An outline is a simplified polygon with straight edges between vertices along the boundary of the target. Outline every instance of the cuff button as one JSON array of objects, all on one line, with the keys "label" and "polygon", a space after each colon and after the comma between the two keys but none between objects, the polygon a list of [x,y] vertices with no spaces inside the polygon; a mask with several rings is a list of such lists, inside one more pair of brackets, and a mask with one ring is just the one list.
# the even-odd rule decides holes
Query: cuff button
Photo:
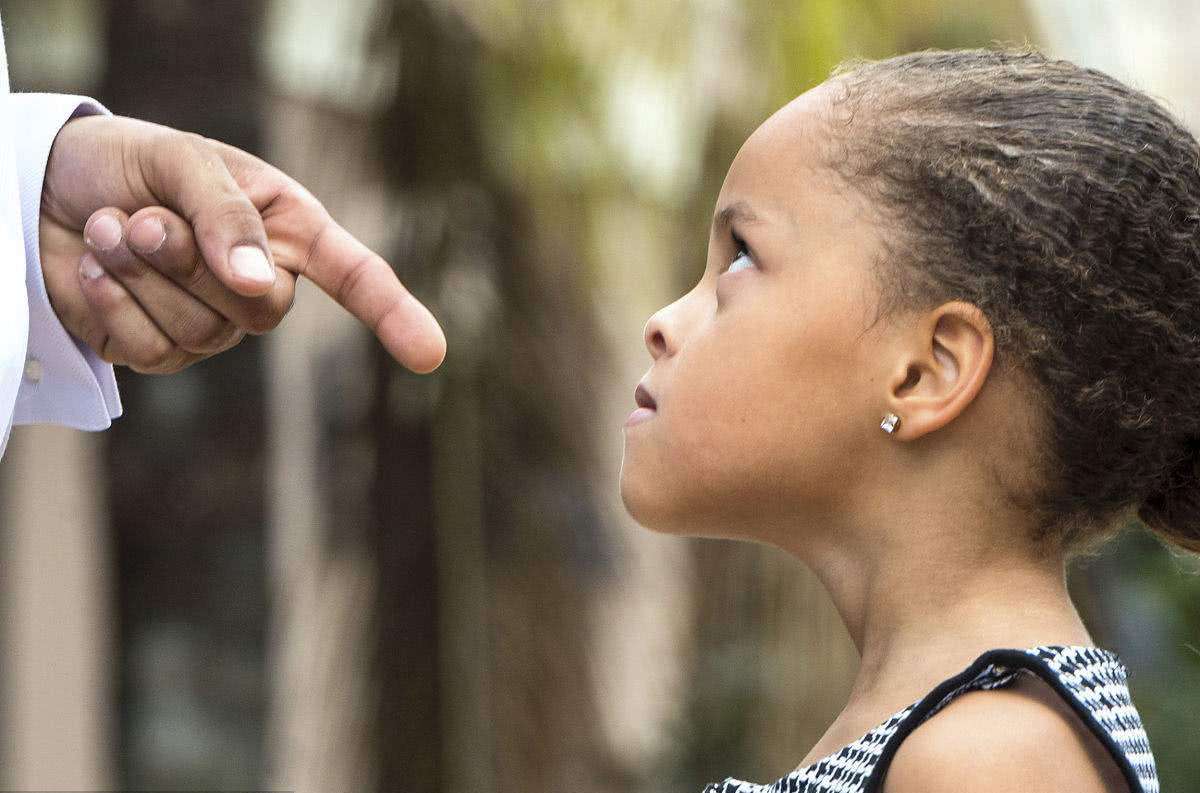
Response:
[{"label": "cuff button", "polygon": [[26,360],[24,371],[24,378],[30,382],[35,384],[41,381],[43,373],[43,366],[41,361],[35,357],[31,357]]}]

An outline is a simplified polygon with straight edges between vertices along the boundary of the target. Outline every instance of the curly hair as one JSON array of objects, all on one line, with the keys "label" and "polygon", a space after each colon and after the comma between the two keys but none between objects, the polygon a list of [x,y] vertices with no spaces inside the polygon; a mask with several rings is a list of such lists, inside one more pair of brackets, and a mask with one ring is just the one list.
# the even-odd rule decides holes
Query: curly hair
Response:
[{"label": "curly hair", "polygon": [[995,367],[1021,377],[1039,422],[1032,431],[1031,487],[1004,488],[1033,518],[1033,542],[1049,543],[1069,559],[1094,552],[1135,516],[1160,537],[1188,551],[1200,552],[1200,144],[1162,103],[1096,69],[1048,58],[1027,43],[990,49],[920,50],[877,61],[854,57],[836,64],[829,76],[840,84],[828,121],[836,127],[825,164],[870,201],[889,232],[886,251],[874,265],[883,318],[960,298],[980,308],[993,326]]}]

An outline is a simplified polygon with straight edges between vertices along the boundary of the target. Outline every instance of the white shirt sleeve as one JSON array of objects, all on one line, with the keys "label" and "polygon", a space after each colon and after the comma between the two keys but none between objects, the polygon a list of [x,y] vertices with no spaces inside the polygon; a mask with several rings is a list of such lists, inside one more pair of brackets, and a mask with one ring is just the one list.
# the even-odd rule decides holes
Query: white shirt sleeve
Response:
[{"label": "white shirt sleeve", "polygon": [[16,398],[12,424],[53,423],[84,430],[103,430],[123,411],[112,365],[66,330],[52,308],[44,284],[39,253],[39,222],[42,188],[49,152],[56,135],[68,120],[77,116],[110,113],[105,107],[86,97],[59,94],[15,93],[0,97],[9,105],[1,110],[10,118],[19,187],[19,200],[25,252],[29,332],[23,375]]}]

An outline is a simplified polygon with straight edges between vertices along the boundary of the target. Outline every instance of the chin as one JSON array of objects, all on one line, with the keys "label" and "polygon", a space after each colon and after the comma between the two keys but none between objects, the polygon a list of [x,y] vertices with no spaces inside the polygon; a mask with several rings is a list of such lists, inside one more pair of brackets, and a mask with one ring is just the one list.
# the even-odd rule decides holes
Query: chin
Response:
[{"label": "chin", "polygon": [[657,477],[652,480],[631,476],[631,472],[623,466],[620,481],[620,494],[627,513],[641,526],[656,533],[684,537],[723,537],[727,535],[718,521],[709,520],[695,511],[696,500],[664,486],[663,477]]},{"label": "chin", "polygon": [[669,492],[663,487],[661,477],[656,477],[657,481],[652,483],[647,477],[634,475],[627,464],[623,462],[620,477],[620,494],[627,513],[640,525],[655,532],[670,534],[683,533],[676,530],[680,523],[680,517],[672,506]]},{"label": "chin", "polygon": [[728,481],[722,476],[712,477],[710,473],[721,475],[727,473],[727,469],[715,463],[708,465],[681,465],[664,459],[657,451],[636,445],[627,438],[619,474],[620,493],[625,510],[640,526],[657,533],[676,536],[733,539],[743,539],[754,522],[754,516],[743,515],[726,500],[726,494],[738,492],[733,485],[742,480]]}]

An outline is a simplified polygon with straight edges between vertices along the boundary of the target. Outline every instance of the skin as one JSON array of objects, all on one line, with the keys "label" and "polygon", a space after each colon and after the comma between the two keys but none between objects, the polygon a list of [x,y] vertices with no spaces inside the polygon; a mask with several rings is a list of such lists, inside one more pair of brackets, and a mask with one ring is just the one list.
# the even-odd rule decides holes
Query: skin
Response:
[{"label": "skin", "polygon": [[[395,359],[414,372],[432,372],[444,358],[447,341],[430,312],[408,292],[387,263],[341,227],[303,186],[262,160],[220,142],[135,119],[95,115],[73,119],[56,135],[47,164],[39,226],[39,248],[44,279],[51,305],[67,330],[93,348],[103,359],[145,372],[172,373],[238,343],[246,333],[263,333],[277,326],[293,303],[297,276],[306,276],[372,330]],[[274,271],[269,281],[243,278],[231,265],[231,249],[248,245],[263,251]],[[107,246],[97,224],[105,217],[117,223],[120,234]]]},{"label": "skin", "polygon": [[[765,121],[743,145],[727,173],[716,203],[705,273],[692,290],[652,315],[643,334],[653,362],[642,382],[657,402],[652,419],[626,426],[619,488],[626,508],[640,524],[663,533],[748,540],[777,546],[804,561],[825,585],[861,656],[846,707],[801,763],[809,763],[849,743],[990,649],[1051,643],[1095,645],[1068,595],[1063,557],[1036,552],[1022,540],[1029,520],[999,499],[993,473],[1022,481],[1030,414],[1019,390],[992,371],[994,341],[987,318],[971,303],[951,301],[923,313],[872,324],[877,294],[868,269],[885,233],[866,202],[820,166],[832,80],[801,95]],[[903,743],[895,764],[926,786],[941,772],[921,763],[934,753],[918,754],[915,774],[905,758],[929,724],[971,718],[967,696],[935,715]],[[1012,708],[1014,693],[973,699],[988,709],[988,741],[1008,718],[1017,727],[1029,709]],[[732,229],[751,251],[747,260],[719,218],[733,205],[749,209],[756,219],[733,219]],[[1072,730],[1070,714],[1042,705],[1050,720]],[[878,427],[887,411],[903,418],[892,436]]]}]

